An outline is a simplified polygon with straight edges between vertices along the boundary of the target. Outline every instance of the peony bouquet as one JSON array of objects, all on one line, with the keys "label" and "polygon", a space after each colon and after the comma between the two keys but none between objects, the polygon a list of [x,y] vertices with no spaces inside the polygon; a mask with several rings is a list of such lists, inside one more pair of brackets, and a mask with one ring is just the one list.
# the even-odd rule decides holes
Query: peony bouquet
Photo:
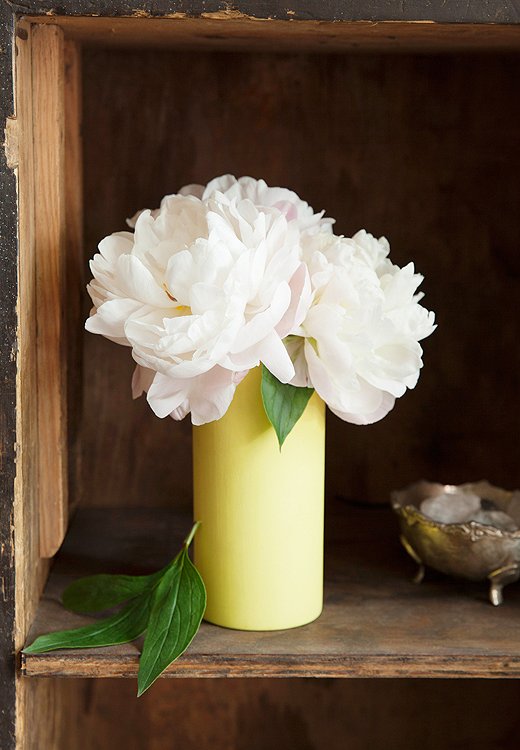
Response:
[{"label": "peony bouquet", "polygon": [[422,280],[411,262],[401,269],[388,259],[389,245],[384,237],[377,239],[362,229],[351,238],[332,233],[333,219],[326,218],[288,189],[268,186],[263,180],[226,175],[212,180],[207,186],[191,185],[163,198],[159,210],[143,210],[127,222],[134,232],[118,232],[103,239],[91,263],[93,278],[87,289],[95,306],[85,328],[131,348],[136,365],[132,383],[134,398],[146,392],[148,403],[157,416],[182,419],[189,413],[195,426],[221,418],[227,412],[237,386],[251,368],[262,365],[275,383],[315,390],[337,416],[354,424],[370,424],[384,417],[407,389],[416,386],[423,359],[419,341],[434,331],[434,314],[421,306],[417,289]]},{"label": "peony bouquet", "polygon": [[[120,232],[103,239],[91,264],[94,279],[87,288],[95,306],[85,328],[131,348],[136,365],[132,385],[134,398],[146,392],[148,402],[157,416],[181,419],[189,414],[195,426],[221,419],[231,405],[237,386],[252,368],[262,366],[261,397],[281,446],[315,391],[342,420],[364,425],[383,418],[407,389],[415,386],[423,360],[419,341],[434,331],[434,315],[421,306],[417,289],[422,279],[411,263],[401,269],[388,259],[388,242],[361,231],[350,238],[333,234],[333,221],[316,212],[293,192],[246,177],[238,180],[228,174],[202,186],[191,185],[163,199],[159,210],[143,210],[128,222],[133,231]],[[63,648],[98,647],[131,641],[145,634],[139,665],[138,694],[142,694],[192,642],[206,610],[206,588],[225,589],[224,606],[228,617],[231,599],[246,611],[251,600],[263,614],[272,606],[283,613],[282,626],[277,610],[261,629],[292,627],[314,619],[322,607],[323,481],[318,471],[319,497],[309,505],[314,483],[304,490],[288,472],[284,504],[265,492],[235,526],[229,507],[243,509],[245,492],[235,493],[238,506],[220,504],[212,509],[225,517],[221,524],[208,520],[205,540],[220,538],[220,554],[209,554],[211,576],[204,581],[187,552],[199,524],[195,524],[176,557],[158,572],[144,576],[98,575],[76,580],[63,592],[63,605],[76,612],[117,612],[79,628],[41,635],[24,651],[31,654]],[[281,507],[280,524],[266,526],[270,507]],[[236,530],[250,522],[253,533],[242,538]],[[218,624],[252,629],[250,622],[230,625],[212,616]],[[308,593],[301,607],[302,590]]]}]

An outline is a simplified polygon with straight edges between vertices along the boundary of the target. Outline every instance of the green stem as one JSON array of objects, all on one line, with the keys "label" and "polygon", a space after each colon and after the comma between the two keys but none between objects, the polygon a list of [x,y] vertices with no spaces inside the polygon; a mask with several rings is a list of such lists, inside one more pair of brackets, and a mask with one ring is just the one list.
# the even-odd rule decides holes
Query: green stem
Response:
[{"label": "green stem", "polygon": [[193,526],[187,538],[184,540],[183,545],[186,549],[189,547],[201,523],[200,521],[196,521]]}]

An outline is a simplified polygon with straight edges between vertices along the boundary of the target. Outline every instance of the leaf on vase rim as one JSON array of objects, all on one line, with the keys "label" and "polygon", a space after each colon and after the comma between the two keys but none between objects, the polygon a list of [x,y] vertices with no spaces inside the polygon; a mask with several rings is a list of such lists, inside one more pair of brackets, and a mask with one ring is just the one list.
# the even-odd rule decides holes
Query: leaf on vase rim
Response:
[{"label": "leaf on vase rim", "polygon": [[262,366],[262,378],[261,391],[265,412],[277,435],[279,444],[281,450],[283,443],[303,413],[308,402],[314,392],[313,388],[299,387],[282,383],[264,366]]}]

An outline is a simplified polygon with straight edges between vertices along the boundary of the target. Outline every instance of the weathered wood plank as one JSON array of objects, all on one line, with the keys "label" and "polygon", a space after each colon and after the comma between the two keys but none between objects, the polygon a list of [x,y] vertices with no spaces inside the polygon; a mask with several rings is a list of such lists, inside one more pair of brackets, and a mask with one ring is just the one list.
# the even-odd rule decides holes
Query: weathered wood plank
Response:
[{"label": "weathered wood plank", "polygon": [[55,25],[42,26],[32,28],[32,71],[34,166],[34,209],[37,298],[37,316],[35,320],[37,331],[38,427],[40,523],[40,552],[43,557],[52,557],[62,542],[67,524],[67,379],[65,361],[65,311],[61,302],[65,297],[66,214],[67,210],[65,172],[65,56],[63,31]]},{"label": "weathered wood plank", "polygon": [[189,680],[159,680],[148,693],[137,700],[134,680],[86,680],[62,681],[66,686],[81,685],[84,691],[84,707],[72,724],[66,750],[110,750],[115,747],[130,750],[158,750],[182,748],[186,750],[268,750],[272,748],[294,748],[298,750],[417,750],[458,750],[463,747],[484,750],[517,750],[520,727],[518,704],[520,685],[517,681],[441,680],[343,680],[280,679]]},{"label": "weathered wood plank", "polygon": [[[486,587],[434,577],[418,587],[410,582],[411,565],[398,544],[395,520],[389,511],[345,509],[338,501],[330,505],[325,606],[322,616],[315,623],[289,631],[249,633],[229,630],[204,623],[189,651],[168,670],[168,677],[472,677],[501,678],[520,677],[520,636],[517,628],[520,611],[520,587],[507,589],[505,605],[497,610],[486,601]],[[149,571],[165,563],[180,543],[190,520],[161,509],[130,509],[115,511],[80,511],[55,565],[28,641],[43,632],[77,626],[91,620],[65,611],[59,603],[61,589],[80,573],[92,572]],[[24,673],[31,676],[128,677],[137,675],[139,643],[104,649],[66,651],[24,656]]]},{"label": "weathered wood plank", "polygon": [[67,423],[69,504],[79,500],[80,494],[77,484],[81,455],[79,441],[82,410],[82,362],[83,350],[81,333],[84,322],[84,317],[82,292],[86,284],[84,279],[85,267],[83,252],[83,164],[82,141],[82,75],[81,50],[78,42],[67,40],[64,45],[65,129],[64,137],[65,223],[65,250],[62,260],[64,267],[65,287],[63,304],[65,309],[67,380]]},{"label": "weathered wood plank", "polygon": [[68,37],[93,45],[112,47],[198,49],[250,51],[253,44],[257,51],[263,51],[324,52],[408,51],[425,52],[492,50],[518,50],[520,46],[520,26],[509,25],[459,23],[455,24],[423,22],[382,21],[376,22],[345,19],[341,22],[321,20],[270,20],[263,22],[231,13],[228,17],[217,14],[205,13],[199,19],[175,14],[173,18],[137,17],[123,17],[107,19],[99,17],[53,16],[34,18],[39,23],[59,24]]},{"label": "weathered wood plank", "polygon": [[[511,659],[505,656],[492,658],[486,657],[458,656],[454,659],[424,656],[409,658],[392,656],[384,653],[365,656],[333,657],[324,656],[292,657],[288,655],[255,657],[245,654],[220,656],[188,654],[164,673],[163,678],[368,678],[421,678],[436,679],[457,678],[518,679],[520,675],[520,659]],[[70,657],[61,655],[32,655],[23,662],[23,674],[33,677],[74,678],[136,678],[138,673],[138,652],[133,655],[89,655],[74,653]]]},{"label": "weathered wood plank", "polygon": [[[48,570],[48,561],[40,558],[39,547],[38,395],[37,376],[36,326],[38,316],[38,298],[36,282],[36,265],[34,191],[34,161],[31,26],[22,22],[18,27],[16,63],[16,118],[19,148],[18,181],[19,294],[18,307],[17,410],[17,438],[18,442],[14,512],[14,541],[17,584],[16,589],[16,617],[15,644],[16,650],[22,646],[37,606]],[[60,686],[52,682],[15,680],[13,673],[12,684],[16,686],[16,750],[36,750],[40,747],[59,747],[57,736],[61,725],[60,706],[65,704]],[[0,747],[8,749],[9,745],[0,743]]]}]

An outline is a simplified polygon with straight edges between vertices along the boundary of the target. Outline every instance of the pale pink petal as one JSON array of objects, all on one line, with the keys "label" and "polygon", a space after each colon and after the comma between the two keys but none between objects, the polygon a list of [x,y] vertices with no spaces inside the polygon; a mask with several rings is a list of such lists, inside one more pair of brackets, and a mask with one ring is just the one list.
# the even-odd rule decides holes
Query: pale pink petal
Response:
[{"label": "pale pink petal", "polygon": [[154,378],[153,382],[148,390],[147,399],[150,406],[154,412],[158,417],[163,418],[169,415],[173,412],[185,401],[187,394],[187,385],[189,381],[173,379],[159,373],[157,373]]},{"label": "pale pink petal", "polygon": [[190,184],[183,187],[179,190],[179,194],[185,196],[191,195],[196,197],[202,199],[203,194],[205,189],[203,185],[195,184]]},{"label": "pale pink petal", "polygon": [[131,383],[133,399],[137,399],[150,388],[156,374],[154,370],[138,365],[137,365],[134,370]]},{"label": "pale pink petal", "polygon": [[333,378],[311,344],[306,340],[305,347],[305,353],[311,382],[316,391],[334,413],[348,415],[343,418],[355,424],[368,424],[382,418],[392,408],[395,398],[389,394],[374,387],[359,377],[356,380],[355,384],[347,388],[341,381],[341,373],[335,373],[337,379]]},{"label": "pale pink petal", "polygon": [[384,418],[393,408],[395,404],[395,398],[390,394],[385,392],[381,392],[381,398],[378,407],[373,411],[367,414],[356,414],[347,412],[343,412],[335,408],[331,408],[331,411],[343,420],[356,425],[365,425],[372,424]]},{"label": "pale pink petal", "polygon": [[294,367],[295,373],[293,379],[289,382],[293,385],[300,387],[312,387],[309,376],[307,364],[305,357],[305,353],[304,348],[305,340],[302,336],[291,335],[283,340]]},{"label": "pale pink petal", "polygon": [[157,374],[148,392],[148,402],[157,416],[162,417],[169,415],[178,420],[183,418],[190,411],[193,425],[200,425],[220,418],[227,410],[232,400],[238,383],[245,376],[246,372],[235,372],[216,366],[206,373],[197,377],[185,379],[179,378],[171,378]]},{"label": "pale pink petal", "polygon": [[307,268],[305,264],[301,263],[289,282],[291,297],[290,305],[282,318],[276,327],[276,331],[282,339],[300,326],[308,313],[312,300],[312,295],[309,276]]}]

